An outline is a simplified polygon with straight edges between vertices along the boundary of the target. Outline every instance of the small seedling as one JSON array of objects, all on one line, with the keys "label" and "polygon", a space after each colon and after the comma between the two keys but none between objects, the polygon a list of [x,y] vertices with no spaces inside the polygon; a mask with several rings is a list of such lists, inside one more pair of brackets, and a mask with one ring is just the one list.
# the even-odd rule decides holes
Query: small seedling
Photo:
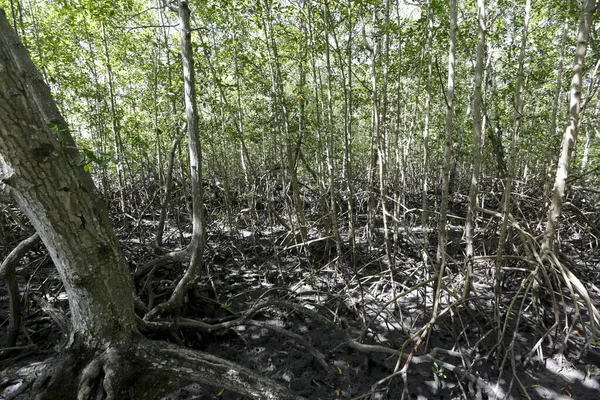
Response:
[{"label": "small seedling", "polygon": [[444,371],[443,367],[439,367],[437,363],[435,362],[434,361],[432,368],[433,371],[436,376],[440,379],[447,379],[447,377]]},{"label": "small seedling", "polygon": [[221,304],[220,307],[221,308],[229,312],[231,312],[232,301],[228,300],[226,302]]}]

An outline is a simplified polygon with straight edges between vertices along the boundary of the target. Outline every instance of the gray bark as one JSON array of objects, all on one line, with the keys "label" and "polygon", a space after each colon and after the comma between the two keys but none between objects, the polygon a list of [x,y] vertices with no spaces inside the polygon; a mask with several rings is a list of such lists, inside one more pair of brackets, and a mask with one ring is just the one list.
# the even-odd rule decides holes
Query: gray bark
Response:
[{"label": "gray bark", "polygon": [[184,82],[184,94],[189,152],[190,176],[192,191],[192,235],[189,247],[190,255],[190,260],[188,269],[177,285],[172,295],[168,301],[161,304],[149,313],[145,318],[150,319],[162,313],[166,313],[181,305],[185,294],[198,277],[203,264],[202,260],[205,243],[205,221],[203,205],[202,168],[202,155],[199,134],[199,122],[195,81],[194,60],[191,39],[190,10],[187,1],[180,1],[177,9],[179,20],[179,26],[182,54],[182,59]]},{"label": "gray bark", "polygon": [[467,296],[470,290],[471,286],[472,267],[474,252],[474,241],[475,219],[479,181],[481,166],[482,134],[482,86],[484,66],[484,55],[486,28],[485,5],[484,0],[477,0],[477,8],[478,36],[476,58],[475,73],[473,117],[473,133],[474,135],[472,153],[472,170],[469,194],[469,202],[465,227],[467,267],[465,282],[465,288],[464,295]]},{"label": "gray bark", "polygon": [[446,250],[447,238],[446,227],[448,206],[449,190],[449,182],[451,165],[453,118],[454,84],[455,68],[456,41],[457,19],[457,0],[450,0],[450,19],[449,42],[448,69],[448,75],[446,101],[445,128],[444,155],[444,162],[442,176],[442,197],[440,206],[439,229],[436,263],[438,266],[438,275],[437,284],[435,292],[433,310],[432,315],[436,315],[439,302],[439,294],[441,289],[446,260]]},{"label": "gray bark", "polygon": [[585,64],[584,63],[594,13],[597,5],[595,0],[586,0],[583,4],[576,46],[570,95],[569,110],[569,120],[564,132],[552,194],[551,201],[548,211],[547,220],[542,246],[542,252],[554,251],[556,231],[564,197],[569,165],[578,134],[581,100],[581,90]]},{"label": "gray bark", "polygon": [[[229,361],[162,342],[153,342],[142,338],[138,330],[141,320],[135,315],[132,280],[106,211],[95,195],[91,179],[81,167],[70,162],[78,152],[47,88],[0,8],[0,181],[8,187],[17,204],[27,214],[47,249],[60,275],[69,299],[72,331],[67,349],[56,358],[38,368],[31,366],[19,371],[10,371],[13,375],[29,379],[37,379],[28,398],[33,398],[42,390],[47,399],[102,398],[113,400],[125,398],[151,399],[188,383],[197,382],[229,388],[254,399],[300,399],[278,384]],[[48,125],[49,120],[59,123],[63,130],[60,137]]]},{"label": "gray bark", "polygon": [[[79,167],[71,162],[77,152],[64,123],[56,110],[48,89],[20,44],[2,12],[0,19],[0,112],[0,162],[2,170],[2,182],[9,186],[17,204],[28,216],[48,249],[62,279],[71,304],[72,335],[81,337],[89,347],[101,347],[119,335],[128,335],[135,331],[135,316],[133,310],[133,288],[127,268],[105,211],[94,198],[91,180]],[[48,128],[48,120],[54,120],[62,127],[59,133]],[[25,81],[19,71],[27,71],[39,79]]]},{"label": "gray bark", "polygon": [[[508,174],[505,182],[502,203],[502,221],[497,252],[497,258],[495,264],[495,316],[498,326],[501,326],[500,304],[501,300],[502,257],[507,237],[507,230],[510,213],[512,186],[515,173],[517,158],[517,148],[523,112],[523,98],[522,89],[524,78],[524,64],[529,24],[530,20],[531,0],[526,0],[525,9],[524,25],[521,43],[515,91],[513,126],[511,139],[510,160],[508,168]],[[498,329],[499,340],[503,333]]]}]

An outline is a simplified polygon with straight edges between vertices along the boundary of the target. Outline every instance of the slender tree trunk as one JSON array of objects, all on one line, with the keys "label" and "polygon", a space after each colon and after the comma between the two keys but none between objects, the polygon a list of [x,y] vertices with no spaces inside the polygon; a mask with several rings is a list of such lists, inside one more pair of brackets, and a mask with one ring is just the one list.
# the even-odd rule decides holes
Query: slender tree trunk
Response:
[{"label": "slender tree trunk", "polygon": [[[485,87],[486,94],[488,94],[484,115],[483,129],[487,126],[487,137],[491,143],[492,150],[496,159],[496,177],[505,180],[508,174],[507,170],[502,139],[502,133],[500,125],[499,117],[497,113],[495,104],[496,84],[496,79],[494,75],[492,55],[490,51],[486,68]],[[486,136],[485,134],[482,139]]]},{"label": "slender tree trunk", "polygon": [[485,0],[477,0],[477,14],[478,36],[476,56],[474,94],[473,119],[473,131],[474,135],[472,153],[472,171],[469,195],[469,201],[466,222],[466,252],[467,262],[464,292],[464,298],[467,298],[471,290],[471,282],[474,252],[474,235],[478,188],[481,165],[482,135],[482,86],[484,66],[484,55],[486,28],[485,5]]},{"label": "slender tree trunk", "polygon": [[[595,126],[590,126],[585,128],[585,134],[586,132],[585,139],[584,149],[583,151],[581,163],[581,171],[584,172],[587,165],[589,161],[589,157],[591,146],[593,130],[597,135],[597,130]],[[594,120],[596,120],[599,113],[600,107],[600,100],[597,100],[596,106],[594,110]]]},{"label": "slender tree trunk", "polygon": [[422,255],[424,264],[427,271],[429,271],[428,265],[429,261],[429,244],[428,203],[427,199],[428,193],[429,146],[430,112],[430,98],[432,67],[432,52],[433,18],[431,10],[427,23],[427,29],[425,51],[427,54],[427,78],[425,92],[424,117],[424,125],[422,135],[422,149],[423,153],[422,158],[423,162],[421,212],[421,226],[423,238],[423,242]]},{"label": "slender tree trunk", "polygon": [[524,77],[524,64],[527,45],[527,41],[531,7],[531,0],[526,0],[525,7],[524,27],[523,30],[518,64],[517,79],[515,87],[514,107],[513,126],[511,138],[510,160],[508,168],[508,174],[504,186],[504,193],[502,201],[502,213],[503,217],[501,226],[495,266],[495,316],[498,329],[498,339],[501,340],[502,336],[500,308],[501,300],[502,259],[507,236],[507,228],[510,215],[510,209],[512,186],[517,160],[517,151],[523,113],[523,98],[522,89]]},{"label": "slender tree trunk", "polygon": [[[308,243],[308,229],[304,211],[304,204],[301,198],[300,187],[298,176],[298,161],[301,150],[305,126],[305,92],[304,94],[306,80],[305,63],[305,55],[306,51],[304,46],[306,35],[306,29],[304,20],[299,15],[300,25],[300,43],[298,46],[298,54],[299,62],[298,67],[299,83],[298,106],[299,110],[298,115],[298,132],[295,145],[291,137],[289,141],[288,161],[293,172],[292,177],[292,192],[296,215],[299,225],[302,241]],[[300,5],[303,7],[304,3]]]},{"label": "slender tree trunk", "polygon": [[[379,190],[381,206],[384,235],[384,239],[388,264],[392,272],[395,270],[393,248],[391,241],[390,232],[388,224],[387,191],[387,144],[388,123],[387,119],[388,103],[388,86],[389,64],[390,38],[390,20],[389,16],[390,12],[390,0],[385,0],[385,18],[384,23],[385,28],[383,58],[383,78],[382,85],[380,118],[377,119],[378,123],[378,129],[373,133],[377,135],[377,145],[379,174]],[[376,103],[380,100],[375,99]],[[374,93],[378,93],[375,89]]]},{"label": "slender tree trunk", "polygon": [[323,94],[323,89],[321,73],[317,66],[317,42],[315,36],[315,22],[313,19],[314,12],[312,3],[308,1],[308,29],[311,45],[311,66],[313,87],[314,105],[316,146],[315,153],[316,173],[317,179],[316,184],[318,189],[319,207],[324,213],[328,213],[327,198],[327,184],[325,159],[323,152],[324,145],[323,140],[324,101],[322,100]]},{"label": "slender tree trunk", "polygon": [[329,183],[329,209],[332,231],[335,242],[337,259],[336,265],[340,266],[342,254],[341,239],[339,229],[337,211],[337,204],[335,194],[335,171],[334,148],[333,104],[332,93],[332,71],[330,57],[329,33],[331,22],[329,12],[328,0],[325,0],[323,9],[325,30],[325,49],[326,61],[327,85],[327,154],[326,152]]},{"label": "slender tree trunk", "polygon": [[[116,172],[118,180],[118,187],[121,211],[124,215],[127,211],[127,205],[125,192],[124,173],[123,169],[122,150],[120,126],[119,120],[117,116],[112,67],[104,22],[102,24],[102,37],[106,64],[109,90],[109,96],[111,117],[113,136],[113,148],[117,162],[115,164]],[[127,221],[127,217],[124,216],[124,221]]]},{"label": "slender tree trunk", "polygon": [[220,97],[234,122],[236,137],[239,141],[240,145],[241,162],[246,184],[249,213],[253,224],[255,223],[254,215],[256,211],[256,193],[257,177],[254,166],[252,162],[246,141],[244,137],[244,124],[243,111],[241,103],[242,96],[241,91],[241,82],[237,52],[237,47],[234,53],[234,61],[236,84],[236,107],[235,112],[230,105],[222,84],[218,78],[217,74],[208,51],[201,36],[200,37],[201,43],[204,50],[204,55],[213,78],[213,82],[218,89]]},{"label": "slender tree trunk", "polygon": [[[375,227],[375,223],[377,207],[377,199],[376,195],[378,191],[377,184],[379,133],[379,105],[378,107],[379,96],[377,84],[377,63],[379,54],[379,39],[375,33],[378,23],[377,10],[374,8],[372,16],[372,29],[371,38],[370,42],[365,29],[366,24],[362,15],[360,16],[363,20],[362,25],[363,35],[366,50],[369,51],[371,60],[369,68],[369,76],[371,87],[371,130],[369,151],[368,178],[367,228],[366,237],[371,245]],[[361,5],[361,13],[364,6]]]},{"label": "slender tree trunk", "polygon": [[[372,39],[370,43],[371,55],[370,71],[371,95],[371,130],[370,153],[371,153],[369,171],[370,169],[369,180],[370,178],[369,189],[368,232],[368,237],[372,238],[374,233],[377,205],[376,194],[378,190],[376,181],[376,177],[381,177],[383,171],[380,171],[383,167],[380,157],[380,128],[379,93],[377,81],[377,63],[379,55],[379,39],[375,31],[377,24],[378,26],[377,10],[374,8],[372,19],[373,31],[371,35]],[[365,41],[367,39],[365,34]]]},{"label": "slender tree trunk", "polygon": [[[564,21],[561,42],[561,46],[558,65],[557,68],[557,76],[556,87],[553,100],[552,112],[548,132],[550,136],[548,158],[551,160],[557,150],[558,143],[557,120],[558,111],[561,102],[560,99],[562,91],[565,53],[565,49],[567,41],[567,36],[568,26],[567,21]],[[548,195],[550,194],[551,186],[550,188],[551,181],[551,177],[550,175],[553,165],[552,161],[547,163],[546,181],[544,193]]]},{"label": "slender tree trunk", "polygon": [[[96,67],[96,54],[94,51],[94,47],[88,25],[86,20],[84,27],[86,38],[88,43],[90,60],[89,59],[90,71],[93,77],[94,93],[94,106],[96,114],[97,143],[96,145],[100,152],[106,153],[109,146],[107,144],[108,140],[104,113],[102,109],[102,101],[99,88],[100,88],[99,77],[98,71]],[[102,190],[105,198],[109,198],[110,192],[110,182],[108,178],[107,170],[107,166],[101,166],[101,174]]]},{"label": "slender tree trunk", "polygon": [[159,71],[158,64],[158,51],[156,51],[153,74],[153,94],[154,100],[153,104],[154,110],[154,125],[156,136],[155,140],[156,150],[156,174],[158,177],[158,183],[161,188],[165,183],[165,179],[163,167],[162,140],[162,131],[158,124],[159,104],[158,93],[158,75]]},{"label": "slender tree trunk", "polygon": [[454,84],[455,68],[456,41],[457,19],[457,0],[450,0],[450,19],[449,42],[448,65],[448,72],[445,121],[444,160],[442,175],[442,197],[440,207],[440,213],[438,229],[439,230],[436,263],[438,266],[438,277],[436,289],[434,293],[434,299],[432,315],[436,316],[439,303],[439,299],[446,262],[446,251],[447,237],[446,228],[449,192],[449,184],[451,164],[453,119]]},{"label": "slender tree trunk", "polygon": [[166,313],[180,306],[186,293],[198,277],[202,269],[205,237],[204,196],[202,182],[202,153],[198,127],[199,121],[195,83],[195,76],[194,61],[191,38],[190,11],[187,1],[180,1],[177,9],[179,20],[179,30],[181,43],[184,84],[185,111],[187,124],[192,202],[192,236],[189,246],[190,258],[189,267],[177,285],[169,300],[155,308],[146,318],[151,318],[162,313]]},{"label": "slender tree trunk", "polygon": [[585,0],[582,9],[577,40],[571,85],[569,108],[569,120],[564,133],[552,194],[547,216],[547,221],[542,244],[542,253],[554,252],[557,226],[562,207],[562,201],[564,196],[569,165],[573,149],[577,139],[579,124],[579,115],[581,103],[581,91],[585,65],[584,62],[594,13],[597,5],[595,0]]},{"label": "slender tree trunk", "polygon": [[[344,148],[345,172],[345,176],[348,194],[348,224],[350,244],[352,252],[352,263],[356,274],[356,239],[355,235],[356,225],[356,217],[354,193],[352,151],[352,137],[353,111],[352,76],[353,72],[352,65],[352,35],[349,35],[347,45],[347,85],[344,85],[344,139],[343,144]],[[348,0],[347,9],[347,14],[348,32],[352,32],[353,29],[351,0]],[[343,75],[343,63],[340,56],[340,66]]]},{"label": "slender tree trunk", "polygon": [[[356,239],[355,236],[356,216],[354,195],[355,191],[353,181],[352,142],[352,75],[353,71],[352,66],[352,36],[349,34],[346,46],[346,55],[343,54],[338,37],[334,29],[327,30],[333,39],[335,45],[334,52],[337,56],[342,87],[342,91],[344,103],[344,122],[342,175],[345,179],[348,196],[347,202],[348,206],[348,224],[349,240],[352,251],[352,265],[355,266],[356,259],[355,254]],[[350,0],[346,6],[347,15],[348,33],[353,30],[352,12]],[[347,62],[347,71],[344,67],[344,62]]]},{"label": "slender tree trunk", "polygon": [[181,137],[176,137],[172,142],[169,157],[167,172],[165,178],[165,191],[161,202],[161,206],[155,242],[158,246],[162,246],[163,242],[164,227],[167,214],[167,210],[170,200],[173,178],[174,162],[179,141]]}]

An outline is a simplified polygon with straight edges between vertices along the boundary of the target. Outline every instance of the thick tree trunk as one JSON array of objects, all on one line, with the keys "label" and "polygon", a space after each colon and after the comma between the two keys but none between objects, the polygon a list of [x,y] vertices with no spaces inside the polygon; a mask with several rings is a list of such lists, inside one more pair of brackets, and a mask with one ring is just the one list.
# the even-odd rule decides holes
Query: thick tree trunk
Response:
[{"label": "thick tree trunk", "polygon": [[[233,363],[202,353],[161,342],[145,340],[137,330],[140,325],[146,326],[134,312],[134,298],[132,281],[105,208],[97,199],[91,179],[82,168],[71,161],[78,152],[47,87],[6,19],[4,11],[0,9],[0,133],[0,162],[2,186],[8,187],[17,204],[28,216],[45,244],[62,280],[69,299],[72,329],[67,349],[56,358],[38,367],[32,366],[22,376],[37,380],[28,398],[36,398],[39,391],[45,399],[105,398],[111,400],[127,398],[152,399],[188,383],[197,382],[229,388],[254,399],[300,399],[280,385]],[[49,128],[49,121],[62,130],[58,131]]]},{"label": "thick tree trunk", "polygon": [[[49,91],[32,64],[27,68],[18,68],[14,59],[26,64],[25,52],[2,13],[0,17],[0,64],[0,106],[2,110],[0,121],[0,149],[2,169],[2,182],[10,187],[17,204],[27,214],[46,246],[63,280],[71,305],[72,333],[85,341],[90,347],[101,347],[122,335],[130,335],[136,330],[131,279],[105,210],[94,201],[93,187],[89,175],[79,179],[83,172],[79,166],[72,164],[74,143],[66,138],[69,134],[62,118],[57,121],[58,111],[49,118],[46,102],[52,102]],[[35,81],[24,82],[19,70],[34,74]],[[61,131],[53,131],[47,127],[50,119]],[[18,58],[12,53],[19,53]]]}]

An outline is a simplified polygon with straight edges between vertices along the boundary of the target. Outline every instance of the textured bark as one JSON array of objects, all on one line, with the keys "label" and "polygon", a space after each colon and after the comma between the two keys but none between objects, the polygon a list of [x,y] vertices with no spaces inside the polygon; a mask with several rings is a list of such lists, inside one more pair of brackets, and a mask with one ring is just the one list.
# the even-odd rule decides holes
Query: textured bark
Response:
[{"label": "textured bark", "polygon": [[575,143],[577,139],[579,124],[581,100],[581,90],[585,64],[584,63],[594,13],[597,5],[595,0],[586,0],[583,4],[577,40],[573,69],[573,75],[571,86],[569,108],[569,119],[563,135],[561,150],[552,193],[551,202],[548,210],[547,221],[542,246],[542,252],[554,251],[556,231],[562,207],[562,201],[564,197],[569,165]]},{"label": "textured bark", "polygon": [[[2,182],[9,186],[17,204],[27,214],[46,246],[60,274],[71,303],[71,317],[74,334],[80,334],[90,346],[99,346],[117,336],[135,331],[133,304],[133,287],[121,252],[105,212],[93,198],[90,178],[79,179],[82,170],[70,161],[76,150],[65,129],[66,124],[47,103],[54,104],[49,92],[42,80],[24,79],[21,70],[36,71],[6,20],[3,12],[0,18],[0,160],[2,170]],[[57,120],[60,132],[52,131],[48,126],[48,120]],[[18,63],[25,67],[19,68]]]},{"label": "textured bark", "polygon": [[67,348],[40,368],[29,366],[23,371],[8,371],[13,375],[36,381],[30,393],[23,393],[27,398],[64,399],[104,398],[110,400],[129,398],[152,399],[189,383],[196,382],[228,388],[255,399],[300,399],[281,385],[226,360],[166,343],[144,340],[137,329],[141,319],[135,315],[132,280],[106,212],[94,194],[90,177],[70,161],[77,152],[67,130],[58,134],[48,127],[48,119],[63,123],[49,92],[6,19],[4,12],[0,8],[0,154],[1,182],[8,187],[17,204],[27,214],[45,245],[60,275],[69,299],[72,331]]}]

